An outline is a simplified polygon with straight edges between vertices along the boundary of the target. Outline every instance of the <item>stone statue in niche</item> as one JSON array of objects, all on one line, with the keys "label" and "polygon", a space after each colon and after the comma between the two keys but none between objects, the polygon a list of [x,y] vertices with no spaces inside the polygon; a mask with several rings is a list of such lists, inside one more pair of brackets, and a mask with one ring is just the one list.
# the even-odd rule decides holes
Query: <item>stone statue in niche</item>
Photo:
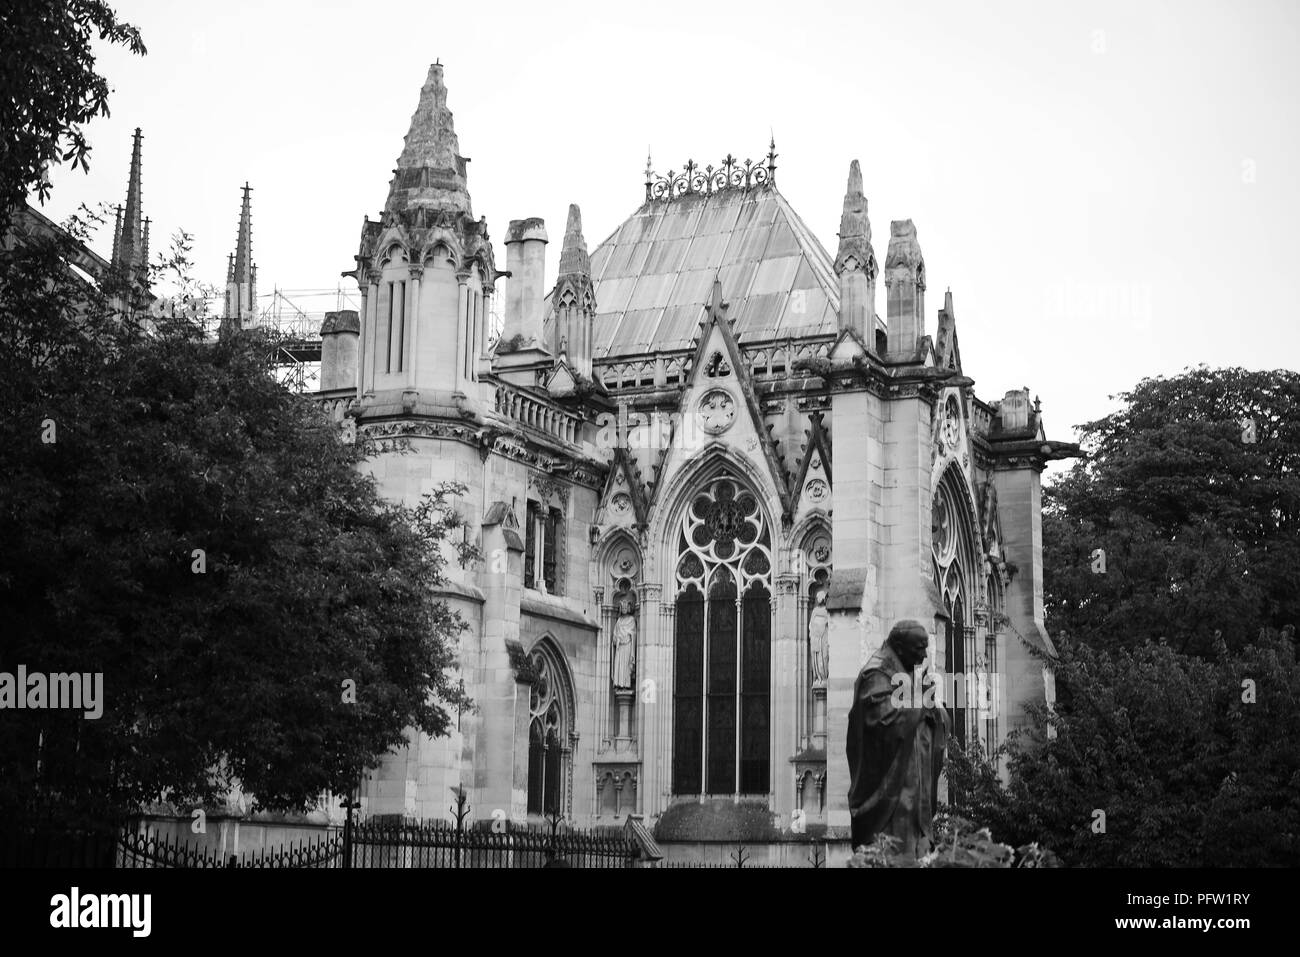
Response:
[{"label": "stone statue in niche", "polygon": [[633,689],[635,663],[637,624],[630,597],[624,596],[618,599],[619,612],[612,631],[612,677],[613,685],[616,690],[629,690]]},{"label": "stone statue in niche", "polygon": [[811,667],[814,687],[824,687],[828,678],[829,670],[829,645],[828,638],[829,616],[826,606],[826,591],[820,588],[815,595],[815,602],[808,627]]}]

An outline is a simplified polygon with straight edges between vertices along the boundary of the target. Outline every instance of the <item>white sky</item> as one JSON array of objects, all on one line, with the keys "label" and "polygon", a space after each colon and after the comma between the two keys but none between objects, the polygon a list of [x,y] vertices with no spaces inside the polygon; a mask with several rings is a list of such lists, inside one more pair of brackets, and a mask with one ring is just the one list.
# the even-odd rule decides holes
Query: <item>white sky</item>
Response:
[{"label": "white sky", "polygon": [[334,288],[356,254],[363,216],[378,216],[429,63],[442,59],[476,215],[486,215],[501,268],[509,219],[544,216],[553,277],[568,203],[579,202],[592,249],[641,203],[647,144],[658,169],[764,154],[771,128],[778,144],[777,185],[833,255],[848,162],[860,158],[878,258],[884,259],[891,219],[913,218],[929,270],[928,331],[934,333],[945,287],[953,289],[964,368],[986,400],[1025,384],[1041,396],[1050,436],[1069,440],[1073,426],[1113,409],[1108,397],[1142,378],[1198,364],[1300,368],[1296,275],[1300,256],[1300,5],[1293,2],[1091,2],[1072,6],[1027,2],[652,3],[376,3],[116,0],[118,13],[141,28],[149,53],[144,59],[106,50],[99,61],[113,88],[111,117],[90,125],[91,173],[57,169],[48,214],[59,220],[83,202],[123,201],[133,127],[143,127],[144,211],[152,217],[154,250],[180,225],[194,234],[200,278],[222,285],[235,237],[241,183],[251,182],[259,291]]}]

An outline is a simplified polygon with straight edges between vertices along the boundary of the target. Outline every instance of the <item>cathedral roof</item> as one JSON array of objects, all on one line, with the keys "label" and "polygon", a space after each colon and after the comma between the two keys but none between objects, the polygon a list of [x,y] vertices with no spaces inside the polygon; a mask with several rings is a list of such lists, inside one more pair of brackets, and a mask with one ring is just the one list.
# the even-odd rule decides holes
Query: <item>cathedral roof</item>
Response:
[{"label": "cathedral roof", "polygon": [[769,340],[834,334],[837,330],[838,284],[827,252],[771,181],[682,192],[651,198],[590,254],[591,275],[596,287],[595,359],[689,349],[697,333],[715,278],[720,280],[735,334],[741,346]]}]

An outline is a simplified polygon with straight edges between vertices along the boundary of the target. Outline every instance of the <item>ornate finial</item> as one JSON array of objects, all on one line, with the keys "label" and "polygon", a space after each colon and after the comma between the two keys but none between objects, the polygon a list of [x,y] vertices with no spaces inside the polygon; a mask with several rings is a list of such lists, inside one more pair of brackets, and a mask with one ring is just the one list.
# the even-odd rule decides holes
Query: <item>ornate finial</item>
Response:
[{"label": "ornate finial", "polygon": [[767,159],[769,181],[774,181],[777,155],[775,147],[774,133],[770,127],[770,140],[769,151]]},{"label": "ornate finial", "polygon": [[647,162],[647,200],[672,200],[684,195],[697,194],[708,195],[730,189],[748,190],[773,183],[776,155],[773,144],[766,159],[757,162],[747,159],[742,163],[729,153],[719,166],[707,165],[702,168],[689,159],[680,174],[673,170],[664,175],[655,175]]},{"label": "ornate finial", "polygon": [[723,300],[721,278],[721,270],[719,269],[712,286],[710,300],[706,307],[706,315],[702,322],[702,326],[706,329],[711,320],[721,322],[726,320],[726,312],[730,304]]}]

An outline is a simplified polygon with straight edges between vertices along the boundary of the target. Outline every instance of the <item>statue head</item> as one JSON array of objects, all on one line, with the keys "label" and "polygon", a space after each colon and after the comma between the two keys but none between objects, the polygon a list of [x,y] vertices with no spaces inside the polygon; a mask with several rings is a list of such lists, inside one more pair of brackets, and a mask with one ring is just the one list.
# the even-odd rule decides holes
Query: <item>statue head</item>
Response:
[{"label": "statue head", "polygon": [[921,623],[915,620],[908,619],[897,621],[891,630],[887,640],[905,667],[914,668],[925,660],[929,642],[929,634]]},{"label": "statue head", "polygon": [[627,596],[623,596],[618,601],[618,607],[621,615],[627,615],[631,614],[631,599]]},{"label": "statue head", "polygon": [[827,594],[825,589],[818,589],[815,593],[815,604],[818,606],[825,606]]}]

